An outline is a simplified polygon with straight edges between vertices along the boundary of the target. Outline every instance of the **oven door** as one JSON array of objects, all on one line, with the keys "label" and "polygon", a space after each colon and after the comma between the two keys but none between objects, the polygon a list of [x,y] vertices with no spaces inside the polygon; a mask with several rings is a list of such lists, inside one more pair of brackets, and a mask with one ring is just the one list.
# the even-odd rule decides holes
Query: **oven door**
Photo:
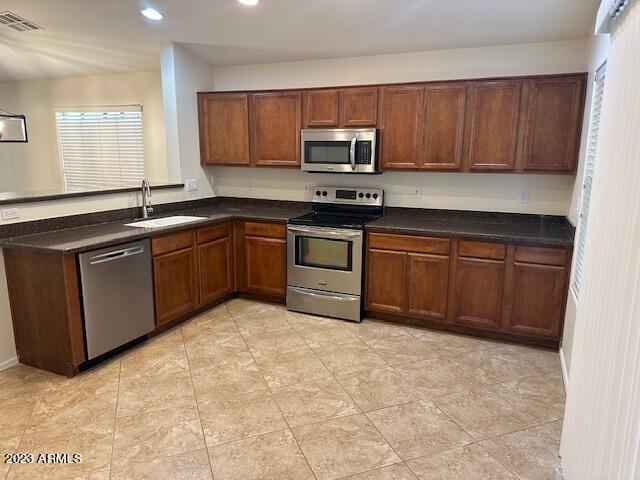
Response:
[{"label": "oven door", "polygon": [[302,152],[301,167],[302,171],[319,172],[348,173],[376,173],[376,129],[304,129],[301,136],[302,142],[301,148]]},{"label": "oven door", "polygon": [[360,295],[362,284],[362,254],[363,232],[359,230],[293,225],[288,225],[287,244],[288,251],[287,258],[287,283],[291,286],[308,288],[356,295]]}]

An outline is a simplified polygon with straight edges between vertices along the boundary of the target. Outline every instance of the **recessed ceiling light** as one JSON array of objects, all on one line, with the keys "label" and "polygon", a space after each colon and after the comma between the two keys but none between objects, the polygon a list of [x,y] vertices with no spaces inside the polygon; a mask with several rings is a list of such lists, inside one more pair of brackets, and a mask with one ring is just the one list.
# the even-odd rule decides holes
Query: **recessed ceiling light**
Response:
[{"label": "recessed ceiling light", "polygon": [[241,3],[245,5],[254,6],[258,4],[260,0],[237,0]]},{"label": "recessed ceiling light", "polygon": [[141,14],[150,20],[159,21],[163,19],[163,15],[159,12],[156,10],[152,8],[147,8],[145,9],[140,11]]}]

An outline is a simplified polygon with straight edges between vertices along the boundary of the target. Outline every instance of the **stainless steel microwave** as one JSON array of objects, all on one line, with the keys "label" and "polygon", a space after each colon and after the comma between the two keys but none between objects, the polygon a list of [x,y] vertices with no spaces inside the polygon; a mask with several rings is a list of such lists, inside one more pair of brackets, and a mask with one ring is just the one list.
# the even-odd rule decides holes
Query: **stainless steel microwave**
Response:
[{"label": "stainless steel microwave", "polygon": [[311,172],[336,173],[378,173],[377,154],[377,131],[374,127],[367,129],[303,129],[301,137],[301,150],[302,154],[301,163],[301,170]]}]

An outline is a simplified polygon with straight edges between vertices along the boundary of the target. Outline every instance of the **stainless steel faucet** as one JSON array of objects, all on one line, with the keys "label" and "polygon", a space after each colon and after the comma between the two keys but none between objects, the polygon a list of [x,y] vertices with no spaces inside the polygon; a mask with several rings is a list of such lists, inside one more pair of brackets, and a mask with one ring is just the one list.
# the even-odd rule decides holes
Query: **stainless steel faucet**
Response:
[{"label": "stainless steel faucet", "polygon": [[142,208],[143,218],[148,218],[153,212],[153,208],[151,205],[150,196],[151,198],[151,191],[149,181],[145,176],[142,181]]}]

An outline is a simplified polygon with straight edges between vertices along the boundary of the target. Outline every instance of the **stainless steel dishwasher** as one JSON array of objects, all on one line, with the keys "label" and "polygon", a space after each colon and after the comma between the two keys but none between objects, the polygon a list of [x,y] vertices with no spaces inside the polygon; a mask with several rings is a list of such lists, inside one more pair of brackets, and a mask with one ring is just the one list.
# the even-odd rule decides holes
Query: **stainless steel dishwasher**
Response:
[{"label": "stainless steel dishwasher", "polygon": [[154,315],[152,269],[149,239],[79,254],[86,342],[88,359],[92,359],[154,330]]}]

